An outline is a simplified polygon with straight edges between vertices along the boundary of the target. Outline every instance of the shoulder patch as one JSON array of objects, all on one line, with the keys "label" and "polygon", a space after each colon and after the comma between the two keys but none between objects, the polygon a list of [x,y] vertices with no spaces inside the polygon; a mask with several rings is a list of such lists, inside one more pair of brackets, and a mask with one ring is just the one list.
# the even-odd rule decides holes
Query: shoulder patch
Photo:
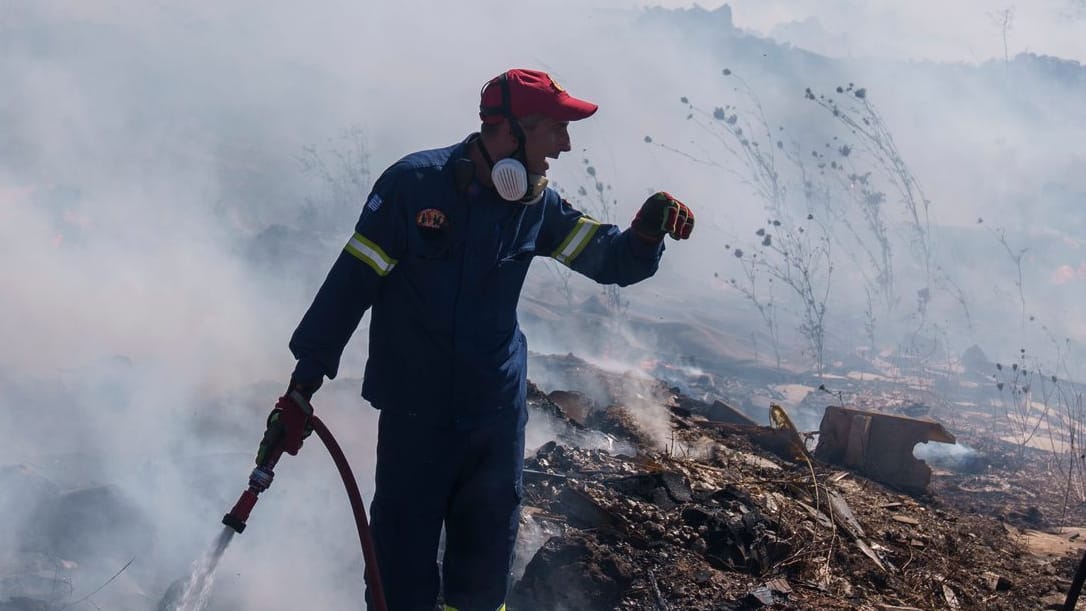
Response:
[{"label": "shoulder patch", "polygon": [[372,212],[376,212],[382,204],[382,199],[379,194],[375,192],[371,194],[365,205],[366,209]]}]

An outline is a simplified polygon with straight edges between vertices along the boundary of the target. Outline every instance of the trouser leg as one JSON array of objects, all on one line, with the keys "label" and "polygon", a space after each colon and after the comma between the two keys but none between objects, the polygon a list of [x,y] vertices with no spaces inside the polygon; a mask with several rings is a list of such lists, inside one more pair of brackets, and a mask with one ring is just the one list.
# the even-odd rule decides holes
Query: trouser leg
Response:
[{"label": "trouser leg", "polygon": [[450,499],[446,521],[446,546],[443,565],[445,599],[448,605],[460,611],[496,611],[503,605],[507,592],[519,520],[526,414],[521,410],[516,410],[496,422],[471,432],[466,453]]},{"label": "trouser leg", "polygon": [[[449,492],[455,480],[457,461],[446,454],[449,449],[442,442],[449,437],[432,428],[421,425],[412,418],[382,413],[379,422],[375,490],[371,509],[371,527],[384,591],[389,611],[433,611],[439,591],[439,576],[437,564],[437,550]],[[366,597],[369,610],[374,609],[368,587]]]}]

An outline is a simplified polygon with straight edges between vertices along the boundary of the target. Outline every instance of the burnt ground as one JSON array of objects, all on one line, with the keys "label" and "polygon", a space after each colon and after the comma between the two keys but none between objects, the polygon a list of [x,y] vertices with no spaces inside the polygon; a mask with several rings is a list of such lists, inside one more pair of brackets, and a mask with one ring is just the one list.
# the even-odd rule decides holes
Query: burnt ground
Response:
[{"label": "burnt ground", "polygon": [[[987,366],[906,377],[907,363],[837,365],[820,378],[732,360],[645,361],[621,373],[603,370],[573,356],[532,356],[529,443],[516,582],[509,600],[510,610],[863,609],[1059,609],[1086,541],[1086,485],[1080,455],[1066,435],[1074,423],[1059,419],[1059,410],[1037,409],[1024,424],[1008,418]],[[177,575],[162,561],[161,527],[125,487],[124,482],[95,479],[97,456],[75,453],[56,464],[0,466],[0,512],[18,532],[0,531],[0,611],[58,611],[62,609],[172,609],[168,588]],[[936,420],[960,441],[955,451],[931,453],[934,475],[928,491],[912,495],[843,467],[810,457],[823,411],[830,405]],[[234,460],[248,467],[251,456],[219,453],[193,459],[184,471],[194,478],[193,490],[206,490],[216,514],[236,493],[237,473],[218,464]],[[207,611],[262,607],[240,603],[249,591],[227,574],[219,581]],[[343,568],[344,608],[358,608],[360,563]],[[768,404],[783,404],[800,434],[771,428]],[[278,500],[260,508],[259,528],[275,522],[274,509],[302,494],[277,490]],[[228,556],[243,564],[257,540],[248,534]],[[263,418],[262,399],[278,389],[260,387],[252,390],[252,412]],[[350,383],[343,409],[355,409],[355,385]],[[345,520],[332,519],[318,529],[338,529]],[[231,432],[220,422],[209,428],[228,437]],[[247,448],[251,434],[237,434]],[[68,404],[47,395],[49,405]]]},{"label": "burnt ground", "polygon": [[709,375],[691,385],[691,393],[647,376],[610,374],[571,357],[537,357],[532,365],[583,390],[545,393],[534,385],[529,396],[535,418],[544,414],[568,421],[572,431],[596,428],[628,451],[578,449],[560,438],[540,446],[526,463],[524,529],[553,534],[530,560],[510,599],[510,609],[708,609],[1060,609],[1083,546],[1079,542],[1086,510],[1061,454],[1003,440],[988,418],[970,417],[965,411],[981,409],[958,397],[921,404],[900,391],[902,384],[835,379],[836,393],[810,393],[794,411],[804,414],[848,396],[865,409],[938,419],[970,450],[967,457],[931,458],[935,476],[926,494],[909,495],[837,465],[824,464],[785,444],[768,428],[720,425],[707,416],[718,414],[699,385],[722,386]]}]

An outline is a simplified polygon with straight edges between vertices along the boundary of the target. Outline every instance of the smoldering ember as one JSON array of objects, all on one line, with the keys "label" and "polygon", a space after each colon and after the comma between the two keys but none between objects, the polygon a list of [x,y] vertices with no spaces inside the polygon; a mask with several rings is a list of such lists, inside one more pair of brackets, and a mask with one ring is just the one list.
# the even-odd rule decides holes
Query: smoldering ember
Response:
[{"label": "smoldering ember", "polygon": [[[972,392],[923,404],[907,398],[895,383],[832,376],[834,392],[812,392],[797,411],[825,414],[819,430],[797,429],[782,410],[739,409],[707,398],[723,381],[706,374],[681,389],[656,380],[605,373],[572,356],[540,359],[540,367],[565,379],[581,379],[595,394],[532,389],[532,408],[571,422],[571,434],[540,446],[530,458],[523,526],[545,540],[514,590],[512,608],[582,609],[997,609],[1061,608],[1078,560],[1084,511],[1079,483],[1068,483],[1068,464],[1058,454],[1005,440],[971,398]],[[636,413],[646,402],[665,407],[669,422],[667,437],[653,439]],[[577,436],[603,433],[631,451],[580,450]],[[851,431],[829,443],[830,428],[839,426],[840,396],[852,396]],[[926,482],[927,465],[913,458],[912,444],[930,440],[924,453],[934,473]],[[958,445],[941,452],[934,444],[954,441],[947,430],[956,431]],[[974,370],[965,377],[980,384],[986,375]],[[878,437],[886,432],[906,441],[894,444]]]}]

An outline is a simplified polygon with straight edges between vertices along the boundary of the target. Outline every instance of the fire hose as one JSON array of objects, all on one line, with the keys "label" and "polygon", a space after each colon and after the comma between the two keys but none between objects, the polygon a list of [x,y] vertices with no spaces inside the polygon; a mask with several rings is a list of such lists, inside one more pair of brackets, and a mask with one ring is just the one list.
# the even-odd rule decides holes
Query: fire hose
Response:
[{"label": "fire hose", "polygon": [[[388,611],[379,573],[375,550],[361,494],[350,466],[341,448],[326,425],[317,416],[308,416],[308,421],[329,452],[343,481],[353,512],[364,559],[366,581],[369,587],[374,607],[378,611]],[[259,494],[270,487],[274,474],[273,469],[284,451],[283,443],[279,442],[271,449],[263,463],[255,468],[250,476],[249,485],[232,509],[223,518],[222,523],[240,534],[244,531],[248,517],[256,502]],[[300,413],[301,409],[291,400],[286,402]]]}]

